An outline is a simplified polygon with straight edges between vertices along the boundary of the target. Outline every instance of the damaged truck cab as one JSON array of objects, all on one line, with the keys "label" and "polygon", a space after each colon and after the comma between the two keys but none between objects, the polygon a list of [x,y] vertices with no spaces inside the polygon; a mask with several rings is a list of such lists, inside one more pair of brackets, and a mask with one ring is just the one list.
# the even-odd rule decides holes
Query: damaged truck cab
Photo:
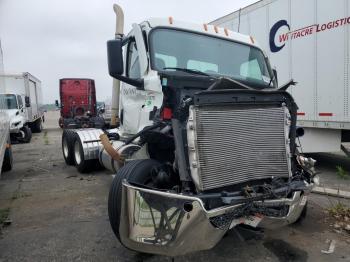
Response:
[{"label": "damaged truck cab", "polygon": [[[151,19],[138,25],[134,24],[131,32],[127,36],[118,35],[116,39],[108,42],[108,62],[110,75],[123,82],[120,87],[119,114],[120,126],[116,129],[101,131],[94,130],[77,131],[76,141],[82,144],[85,159],[99,158],[101,164],[116,173],[109,193],[108,208],[111,226],[119,241],[127,248],[141,252],[174,256],[211,248],[217,244],[227,231],[241,224],[261,228],[277,228],[296,222],[305,210],[308,195],[314,183],[314,161],[299,154],[296,142],[297,133],[296,120],[297,107],[291,95],[282,88],[277,88],[277,73],[272,70],[267,57],[252,37],[209,25],[197,25],[169,19]],[[95,132],[96,138],[85,139],[84,132]]]},{"label": "damaged truck cab", "polygon": [[286,91],[277,89],[277,78],[270,66],[267,57],[251,37],[208,25],[200,26],[170,20],[153,19],[138,25],[134,24],[131,34],[108,42],[109,68],[112,76],[124,82],[120,91],[120,138],[144,149],[141,160],[126,160],[126,165],[119,169],[114,179],[109,198],[109,212],[112,228],[122,244],[131,249],[155,254],[177,255],[213,247],[228,230],[239,224],[265,228],[276,228],[296,222],[306,205],[307,196],[313,184],[313,172],[304,164],[311,161],[297,154],[296,142],[296,117],[297,107],[292,97]]}]

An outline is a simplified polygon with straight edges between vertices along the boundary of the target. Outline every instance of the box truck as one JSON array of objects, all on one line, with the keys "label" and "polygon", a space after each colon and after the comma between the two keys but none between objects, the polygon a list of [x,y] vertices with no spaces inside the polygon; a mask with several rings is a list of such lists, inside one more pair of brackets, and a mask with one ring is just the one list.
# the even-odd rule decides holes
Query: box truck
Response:
[{"label": "box truck", "polygon": [[350,41],[350,2],[346,0],[334,0],[330,1],[320,0],[307,1],[303,0],[262,0],[211,22],[212,25],[219,26],[249,35],[266,50],[272,65],[278,69],[278,82],[283,83],[293,78],[298,84],[288,90],[293,95],[298,105],[298,126],[304,127],[305,134],[301,139],[303,152],[328,152],[344,150],[348,153],[347,144],[350,140],[349,77],[350,69],[349,61]]},{"label": "box truck", "polygon": [[314,161],[301,155],[297,150],[296,139],[298,135],[296,124],[297,107],[291,95],[285,90],[289,85],[279,88],[268,58],[258,44],[246,35],[210,25],[188,23],[169,18],[148,19],[139,24],[134,23],[129,34],[123,34],[123,13],[121,8],[115,4],[114,9],[117,15],[116,39],[108,41],[107,46],[109,74],[115,79],[112,98],[113,109],[119,112],[119,127],[112,129],[65,129],[62,135],[62,153],[67,164],[75,165],[80,172],[87,172],[99,163],[116,174],[111,185],[108,202],[108,210],[111,227],[119,241],[127,248],[140,252],[176,256],[214,247],[228,231],[242,224],[246,227],[276,229],[296,222],[305,216],[308,195],[315,182]]},{"label": "box truck", "polygon": [[32,136],[32,132],[39,133],[42,131],[42,124],[44,121],[44,113],[42,102],[41,81],[29,73],[22,73],[20,74],[0,74],[0,79],[5,82],[5,90],[0,95],[7,105],[7,112],[10,118],[10,126],[11,138],[24,142],[30,142]]},{"label": "box truck", "polygon": [[[0,165],[1,169],[0,170],[0,178],[2,171],[8,171],[12,169],[13,161],[12,155],[12,151],[10,139],[10,122],[9,117],[7,113],[7,105],[4,100],[2,96],[0,96]],[[0,41],[0,74],[4,72],[3,59],[3,55]],[[0,78],[0,92],[5,92],[5,83],[4,79]]]}]

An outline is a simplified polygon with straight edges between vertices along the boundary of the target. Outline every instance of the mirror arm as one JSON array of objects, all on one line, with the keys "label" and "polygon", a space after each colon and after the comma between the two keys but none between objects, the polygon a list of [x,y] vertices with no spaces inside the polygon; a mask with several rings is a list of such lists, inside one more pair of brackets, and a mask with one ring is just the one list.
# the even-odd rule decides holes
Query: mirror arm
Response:
[{"label": "mirror arm", "polygon": [[144,83],[143,79],[133,79],[120,75],[110,75],[113,77],[121,81],[136,87],[139,90],[144,90]]}]

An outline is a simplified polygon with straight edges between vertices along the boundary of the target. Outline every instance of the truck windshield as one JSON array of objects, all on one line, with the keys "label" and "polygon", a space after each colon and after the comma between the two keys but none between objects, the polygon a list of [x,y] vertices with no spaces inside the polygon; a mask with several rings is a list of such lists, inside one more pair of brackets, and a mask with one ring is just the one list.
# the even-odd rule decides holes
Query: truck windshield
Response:
[{"label": "truck windshield", "polygon": [[244,44],[228,40],[190,32],[168,29],[155,29],[150,36],[150,43],[152,67],[155,70],[162,71],[168,68],[181,68],[197,70],[209,74],[220,76],[226,76],[243,82],[250,83],[264,87],[269,86],[274,87],[274,82],[271,78],[271,71],[262,51],[257,48]]},{"label": "truck windshield", "polygon": [[2,94],[1,96],[0,94],[0,99],[4,101],[5,104],[5,108],[8,109],[15,109],[19,108],[17,106],[17,102],[16,97],[15,95],[7,94]]}]

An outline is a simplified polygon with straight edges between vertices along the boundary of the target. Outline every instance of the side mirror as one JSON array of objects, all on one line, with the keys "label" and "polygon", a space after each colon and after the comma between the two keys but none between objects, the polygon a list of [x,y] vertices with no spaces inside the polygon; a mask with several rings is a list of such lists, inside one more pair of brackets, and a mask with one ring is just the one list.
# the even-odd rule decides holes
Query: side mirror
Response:
[{"label": "side mirror", "polygon": [[55,100],[55,106],[58,107],[59,107],[59,104],[58,100]]},{"label": "side mirror", "polygon": [[124,71],[123,60],[123,39],[119,38],[117,39],[107,41],[107,47],[108,65],[109,75],[116,79],[137,87],[142,90],[144,85],[143,80],[137,79],[133,79],[123,76]]},{"label": "side mirror", "polygon": [[278,76],[277,71],[274,67],[274,69],[272,69],[275,79],[275,80],[277,84],[277,88],[278,86]]},{"label": "side mirror", "polygon": [[25,97],[25,105],[26,107],[30,107],[31,105],[30,101],[30,97],[26,96]]},{"label": "side mirror", "polygon": [[304,136],[305,133],[304,128],[301,127],[297,127],[296,130],[296,137],[300,137]]},{"label": "side mirror", "polygon": [[123,74],[124,70],[123,63],[123,52],[122,48],[123,44],[122,39],[117,39],[113,40],[109,40],[107,43],[107,47],[108,63],[109,74],[113,77],[118,79],[119,76]]}]

